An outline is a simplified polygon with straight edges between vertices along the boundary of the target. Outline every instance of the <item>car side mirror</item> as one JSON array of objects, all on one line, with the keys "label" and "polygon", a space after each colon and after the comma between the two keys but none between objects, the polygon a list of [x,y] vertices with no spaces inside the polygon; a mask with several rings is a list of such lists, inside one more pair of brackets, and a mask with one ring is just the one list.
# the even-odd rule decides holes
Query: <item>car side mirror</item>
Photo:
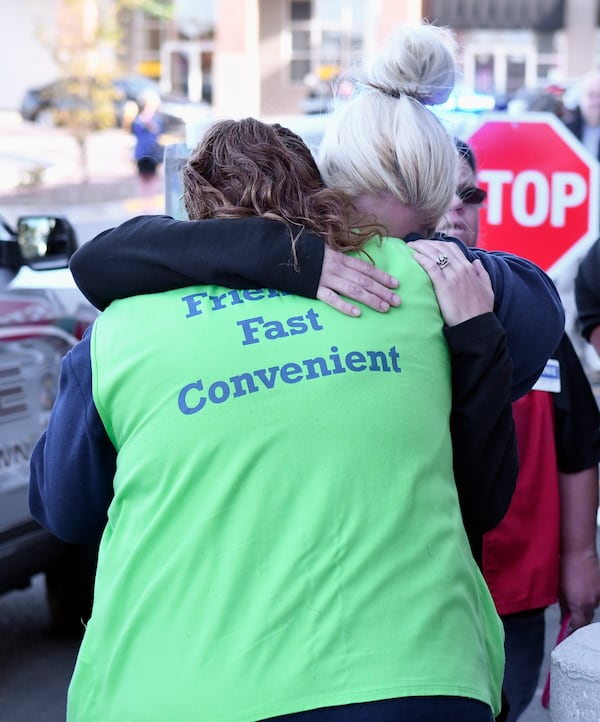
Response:
[{"label": "car side mirror", "polygon": [[57,216],[31,215],[20,217],[17,222],[17,239],[22,263],[38,270],[53,268],[67,267],[71,256],[77,249],[77,240],[74,228],[66,218]]}]

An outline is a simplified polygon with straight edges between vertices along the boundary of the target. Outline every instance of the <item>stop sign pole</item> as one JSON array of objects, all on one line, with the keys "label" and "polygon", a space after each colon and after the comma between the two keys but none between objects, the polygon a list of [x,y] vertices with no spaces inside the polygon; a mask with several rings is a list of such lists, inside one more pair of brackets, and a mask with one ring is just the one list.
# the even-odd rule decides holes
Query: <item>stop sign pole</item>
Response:
[{"label": "stop sign pole", "polygon": [[530,113],[519,116],[490,114],[483,117],[481,123],[468,139],[477,159],[479,184],[487,190],[488,197],[480,217],[480,247],[490,250],[504,250],[532,260],[556,279],[580,258],[599,235],[599,213],[600,195],[598,162],[552,113]]}]

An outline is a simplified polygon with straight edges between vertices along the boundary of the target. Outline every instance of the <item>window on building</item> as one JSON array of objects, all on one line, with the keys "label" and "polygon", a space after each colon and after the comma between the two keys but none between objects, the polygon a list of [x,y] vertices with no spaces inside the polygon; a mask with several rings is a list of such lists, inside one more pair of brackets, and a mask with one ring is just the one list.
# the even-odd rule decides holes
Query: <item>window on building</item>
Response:
[{"label": "window on building", "polygon": [[311,73],[311,62],[307,59],[303,60],[299,59],[293,59],[291,62],[290,69],[291,81],[304,82],[305,78]]},{"label": "window on building", "polygon": [[308,0],[293,0],[290,4],[291,46],[290,78],[293,82],[302,83],[307,75],[311,72],[311,59],[312,49],[311,28],[312,2]]},{"label": "window on building", "polygon": [[292,29],[292,46],[294,53],[303,53],[310,54],[311,46],[311,37],[310,30],[304,29]]},{"label": "window on building", "polygon": [[526,85],[526,59],[518,55],[509,55],[506,64],[506,90],[508,97],[512,97],[516,92],[518,90]]},{"label": "window on building", "polygon": [[552,76],[556,74],[560,64],[560,57],[557,48],[557,35],[553,33],[538,33],[536,36],[536,44],[537,54],[536,61],[537,65],[536,70],[536,76],[538,83],[551,82]]},{"label": "window on building", "polygon": [[536,33],[536,41],[537,49],[538,53],[543,54],[549,53],[550,54],[556,52],[555,37],[555,33]]},{"label": "window on building", "polygon": [[329,80],[338,73],[349,69],[362,59],[364,40],[363,34],[367,19],[368,5],[361,0],[291,0],[289,7],[290,35],[291,39],[290,80],[295,83],[304,83],[308,75],[324,80]]},{"label": "window on building", "polygon": [[475,93],[490,94],[494,93],[494,56],[490,54],[478,54],[475,58],[474,89]]},{"label": "window on building", "polygon": [[160,52],[161,43],[165,32],[161,32],[162,28],[158,27],[152,27],[148,29],[146,40],[147,43],[146,48],[147,51],[155,54]]},{"label": "window on building", "polygon": [[542,63],[538,62],[536,71],[538,80],[543,82],[552,80],[552,73],[555,71],[556,67],[554,63]]},{"label": "window on building", "polygon": [[292,22],[299,22],[310,21],[311,17],[312,4],[311,0],[292,0],[291,5],[291,18]]}]

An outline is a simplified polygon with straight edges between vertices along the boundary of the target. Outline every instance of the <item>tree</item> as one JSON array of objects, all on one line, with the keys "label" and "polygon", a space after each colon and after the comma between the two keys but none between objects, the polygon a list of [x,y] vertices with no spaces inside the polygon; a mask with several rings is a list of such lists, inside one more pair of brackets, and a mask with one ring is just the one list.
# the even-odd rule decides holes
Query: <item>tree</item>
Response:
[{"label": "tree", "polygon": [[42,41],[50,51],[59,71],[60,81],[49,88],[55,123],[64,128],[75,139],[80,151],[82,178],[86,183],[89,179],[89,169],[87,143],[91,133],[118,126],[119,117],[118,110],[125,100],[113,82],[119,72],[118,49],[121,38],[119,14],[124,11],[141,10],[165,19],[172,17],[174,4],[172,0],[61,0],[58,4],[57,21],[53,30],[47,27],[37,30]]}]

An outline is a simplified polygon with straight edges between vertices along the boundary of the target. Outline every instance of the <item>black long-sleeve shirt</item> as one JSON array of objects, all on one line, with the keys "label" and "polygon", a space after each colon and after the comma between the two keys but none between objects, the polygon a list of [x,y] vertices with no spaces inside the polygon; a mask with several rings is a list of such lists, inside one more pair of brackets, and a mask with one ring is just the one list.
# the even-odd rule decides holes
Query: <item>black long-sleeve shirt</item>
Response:
[{"label": "black long-sleeve shirt", "polygon": [[575,298],[580,331],[584,338],[589,341],[591,333],[596,326],[600,326],[600,239],[597,239],[589,249],[579,265],[575,280]]},{"label": "black long-sleeve shirt", "polygon": [[[105,231],[81,247],[71,258],[71,269],[76,282],[86,297],[101,310],[114,299],[202,283],[213,283],[234,288],[274,287],[307,297],[316,297],[323,262],[324,244],[319,236],[305,231],[299,235],[296,246],[297,264],[292,256],[290,231],[283,223],[262,218],[216,219],[197,221],[177,221],[167,216],[144,216],[133,218],[116,228]],[[514,401],[531,389],[560,340],[564,329],[564,311],[558,292],[549,277],[531,261],[507,253],[468,248],[458,240],[440,237],[456,243],[470,260],[480,259],[490,276],[495,296],[495,313],[506,332],[509,353],[513,366],[512,396]]]}]

